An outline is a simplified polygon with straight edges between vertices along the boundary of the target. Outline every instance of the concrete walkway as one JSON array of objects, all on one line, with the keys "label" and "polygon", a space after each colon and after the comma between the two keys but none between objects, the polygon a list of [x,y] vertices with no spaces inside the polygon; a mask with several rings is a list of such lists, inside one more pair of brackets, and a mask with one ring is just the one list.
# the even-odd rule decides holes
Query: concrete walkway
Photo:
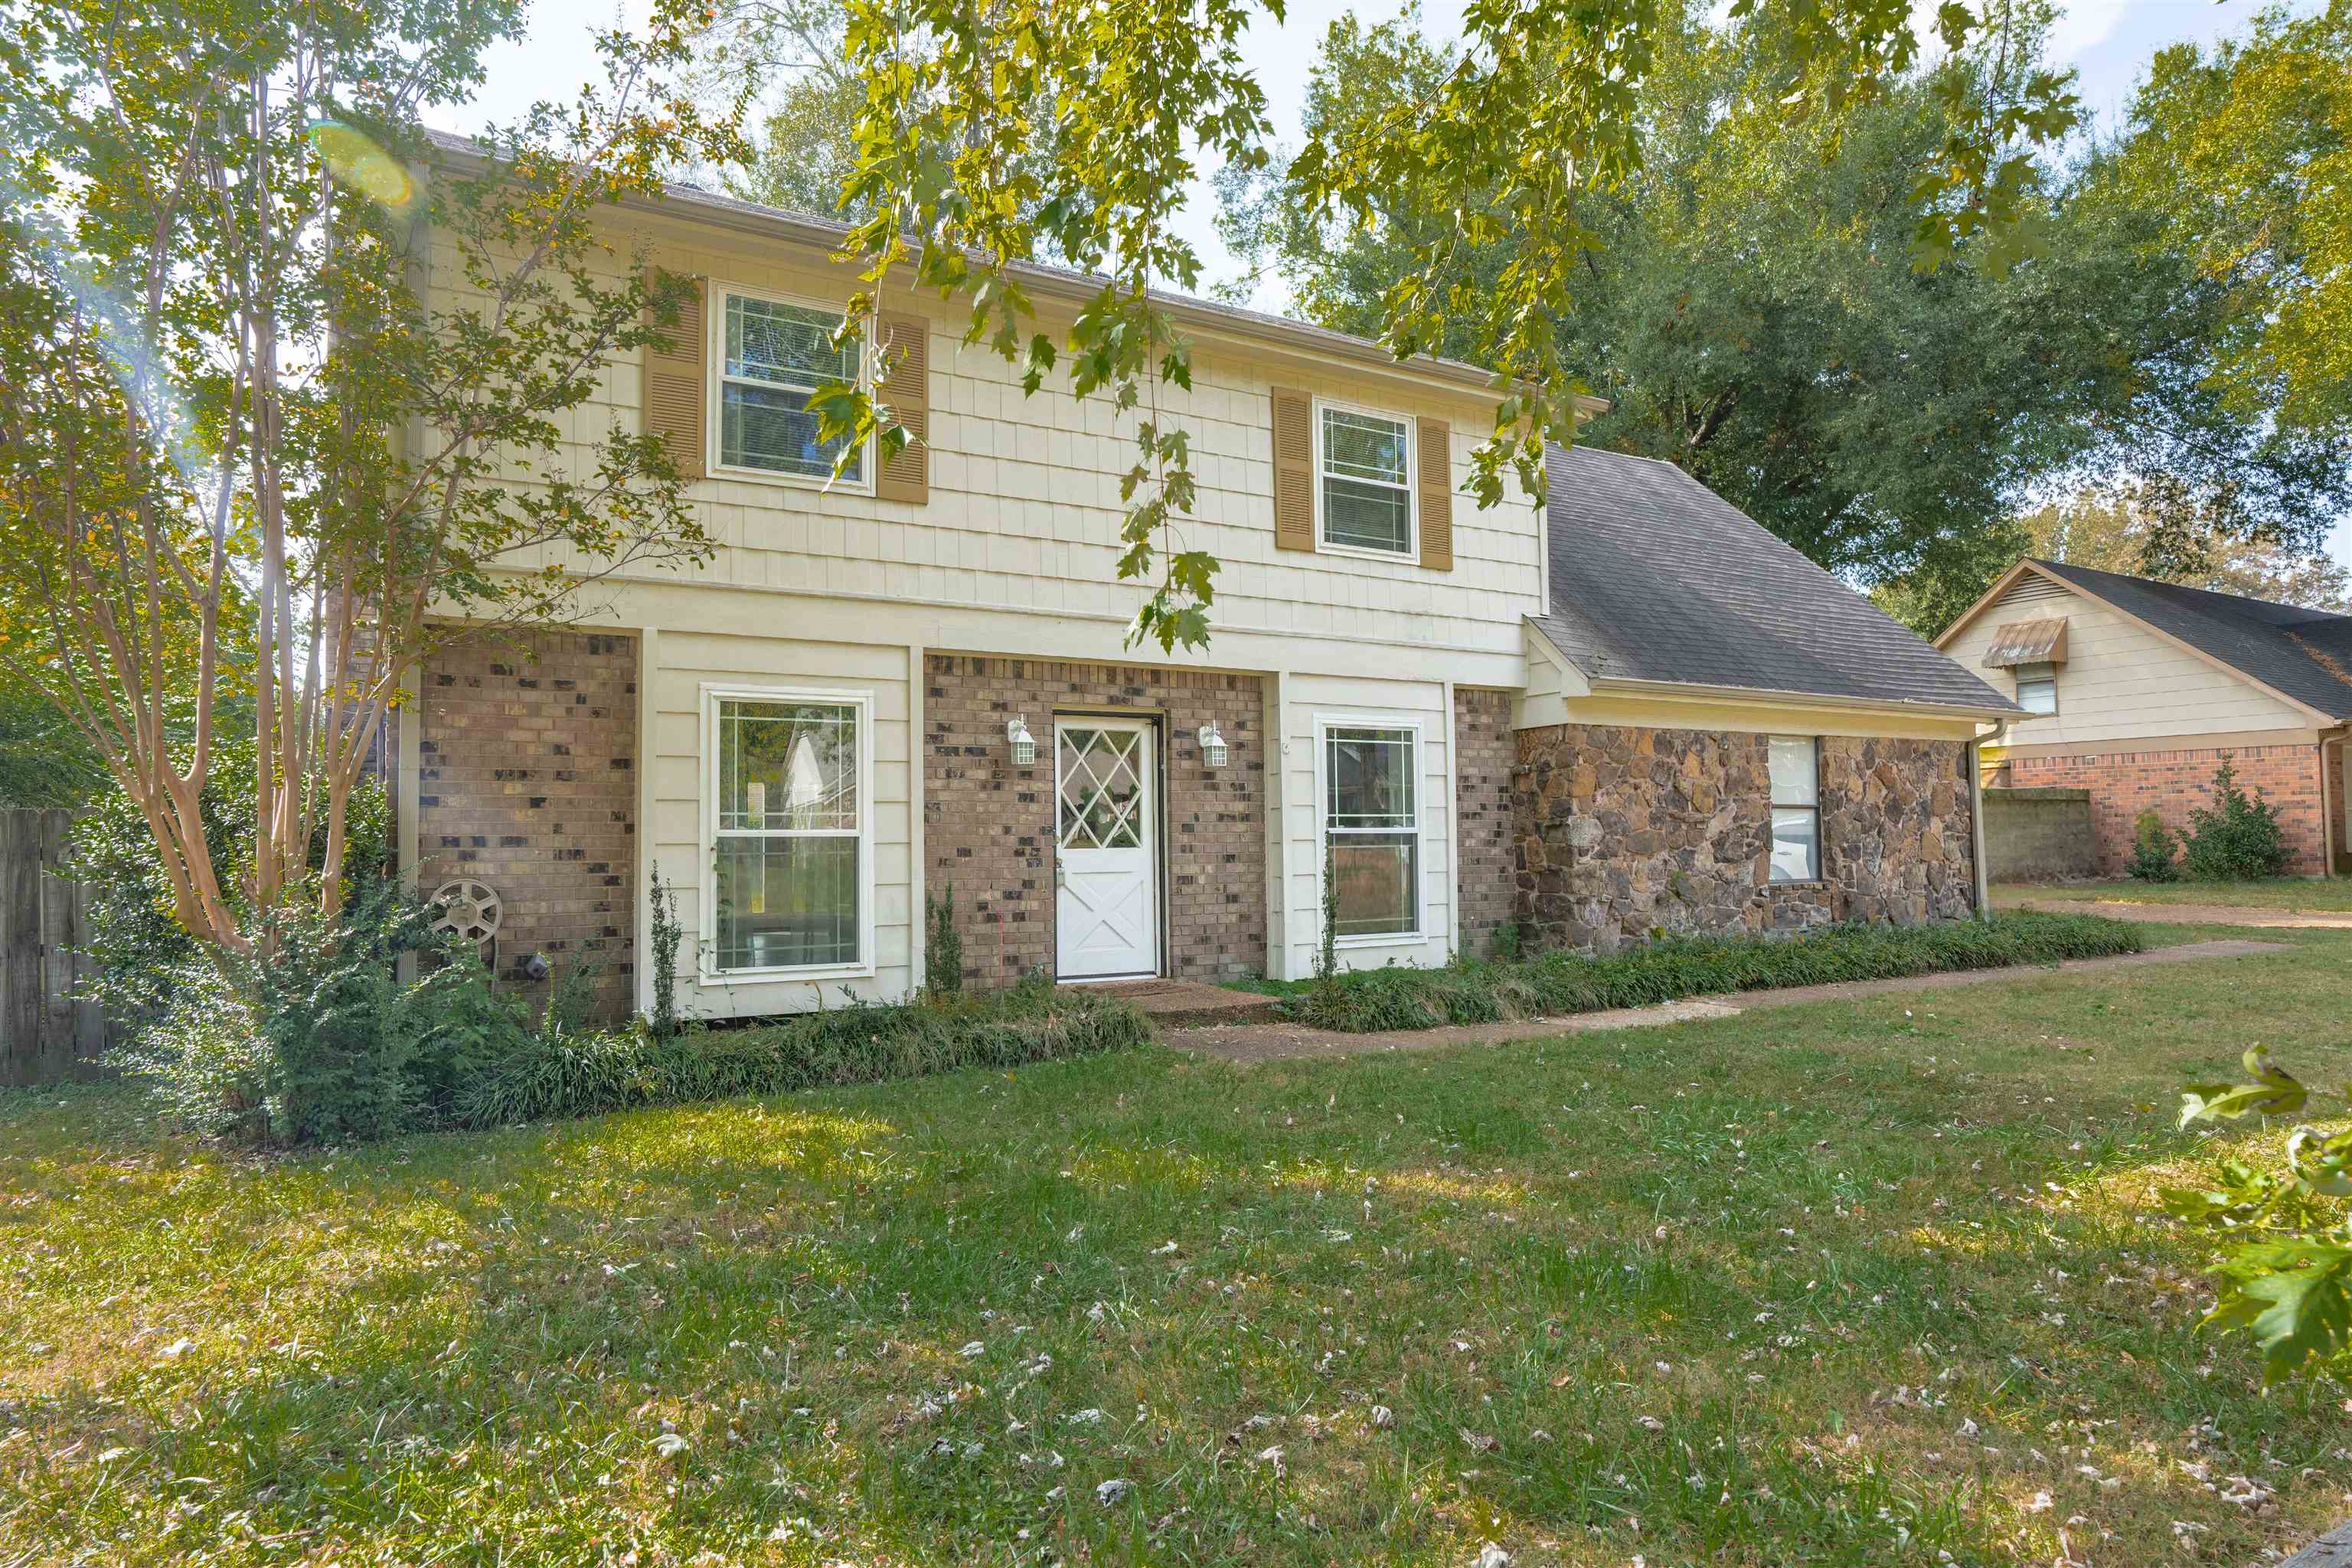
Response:
[{"label": "concrete walkway", "polygon": [[2315,911],[2272,909],[2245,905],[2147,903],[2105,900],[2035,900],[2030,897],[1996,900],[2000,908],[2058,913],[2088,913],[2133,922],[2191,925],[2210,925],[2273,929],[2352,930],[2352,911]]},{"label": "concrete walkway", "polygon": [[1945,973],[1895,979],[1749,992],[1633,1008],[1495,1024],[1351,1035],[1283,1022],[1191,1028],[1162,1035],[1163,1044],[1242,1064],[1551,1038],[1580,1033],[1673,1024],[1697,1019],[1733,1017],[1754,1010],[1920,992],[1992,982],[2037,978],[2054,973],[2095,973],[2150,965],[2232,958],[2292,950],[2284,943],[2245,940],[2213,940],[2156,949],[2143,953],[2071,961],[2056,965]]}]

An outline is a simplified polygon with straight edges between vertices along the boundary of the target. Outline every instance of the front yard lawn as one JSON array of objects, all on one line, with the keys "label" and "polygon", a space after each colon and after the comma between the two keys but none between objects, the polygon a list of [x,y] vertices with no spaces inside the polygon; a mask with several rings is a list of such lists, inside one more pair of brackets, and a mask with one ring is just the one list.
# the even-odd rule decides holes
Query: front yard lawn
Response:
[{"label": "front yard lawn", "polygon": [[2352,910],[2352,878],[2326,879],[2284,878],[2248,881],[2157,883],[2129,879],[2099,882],[2049,884],[1996,884],[1992,890],[1995,907],[2011,908],[2026,900],[2033,902],[2111,900],[2148,904],[2236,907],[2320,911]]},{"label": "front yard lawn", "polygon": [[2295,933],[2289,952],[2105,975],[2036,973],[1957,990],[1505,1047],[1233,1069],[1165,1050],[256,1161],[154,1135],[121,1089],[0,1098],[0,1562],[357,1563],[1467,1564],[1493,1539],[1526,1565],[2242,1562],[2301,1542],[2352,1510],[2343,1388],[2259,1392],[2251,1346],[2198,1337],[2200,1255],[2147,1216],[2155,1186],[2193,1168],[2192,1142],[2169,1130],[2179,1082],[2222,1073],[2254,1037],[2305,1075],[2342,1079],[2352,973],[2340,936]]}]

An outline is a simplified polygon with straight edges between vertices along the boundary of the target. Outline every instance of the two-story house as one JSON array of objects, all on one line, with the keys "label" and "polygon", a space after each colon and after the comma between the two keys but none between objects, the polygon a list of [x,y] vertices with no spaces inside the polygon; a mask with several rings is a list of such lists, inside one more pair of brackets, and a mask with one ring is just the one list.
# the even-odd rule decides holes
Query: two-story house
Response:
[{"label": "two-story house", "polygon": [[[1207,654],[1172,658],[1123,645],[1141,589],[1114,577],[1131,431],[1104,400],[1021,391],[1013,366],[961,343],[959,307],[904,293],[884,302],[880,330],[901,353],[888,393],[919,440],[887,465],[857,452],[839,479],[804,405],[823,377],[874,374],[876,355],[829,346],[853,281],[833,225],[685,189],[622,215],[655,264],[694,280],[698,304],[667,344],[607,370],[599,404],[578,420],[665,432],[719,550],[706,569],[614,579],[595,626],[442,658],[422,671],[397,757],[401,853],[425,889],[465,881],[496,897],[498,965],[596,963],[608,1007],[644,1005],[652,878],[678,894],[688,1005],[704,1016],[752,1016],[907,994],[925,982],[927,909],[948,909],[969,984],[1307,973],[1319,944],[1330,880],[1336,951],[1348,966],[1442,963],[1513,925],[1538,940],[1605,947],[1658,927],[1784,927],[1851,915],[1919,920],[1976,908],[1969,737],[2009,704],[1669,466],[1578,450],[1556,455],[1550,513],[1520,490],[1482,510],[1461,489],[1494,404],[1486,374],[1285,320],[1182,299],[1168,307],[1195,344],[1192,390],[1162,389],[1163,416],[1190,431],[1201,489],[1185,541],[1223,561]],[[1024,280],[1050,321],[1099,282],[1040,267]]]}]

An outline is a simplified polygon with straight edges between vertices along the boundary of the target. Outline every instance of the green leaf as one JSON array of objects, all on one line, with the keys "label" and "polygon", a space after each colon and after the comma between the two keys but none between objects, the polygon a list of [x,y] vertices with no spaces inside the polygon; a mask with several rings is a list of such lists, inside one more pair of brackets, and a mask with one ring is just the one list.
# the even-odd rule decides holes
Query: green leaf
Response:
[{"label": "green leaf", "polygon": [[2305,1242],[2259,1243],[2234,1250],[2227,1264],[2234,1281],[2205,1320],[2215,1326],[2250,1331],[2263,1352],[2265,1382],[2276,1383],[2297,1373],[2314,1358],[2325,1361],[2352,1344],[2352,1247]]}]

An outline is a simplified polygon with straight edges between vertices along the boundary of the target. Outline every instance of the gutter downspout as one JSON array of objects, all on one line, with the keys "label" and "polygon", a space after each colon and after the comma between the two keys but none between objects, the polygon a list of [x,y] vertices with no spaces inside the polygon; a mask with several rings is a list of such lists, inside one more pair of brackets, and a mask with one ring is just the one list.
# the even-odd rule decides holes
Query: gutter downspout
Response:
[{"label": "gutter downspout", "polygon": [[[2347,733],[2352,733],[2352,727],[2340,726],[2332,735],[2324,733],[2317,746],[2321,774],[2323,879],[2333,879],[2336,874],[2336,847],[2339,830],[2346,826],[2347,808],[2341,767]],[[2338,766],[2333,772],[2329,767],[2330,746],[2335,748]]]},{"label": "gutter downspout", "polygon": [[1987,745],[2000,745],[2011,721],[2005,718],[1996,721],[1990,736],[1981,736],[1972,742],[1969,751],[1971,799],[1971,817],[1974,877],[1977,918],[1983,921],[1991,919],[1984,823],[1982,749]]}]

